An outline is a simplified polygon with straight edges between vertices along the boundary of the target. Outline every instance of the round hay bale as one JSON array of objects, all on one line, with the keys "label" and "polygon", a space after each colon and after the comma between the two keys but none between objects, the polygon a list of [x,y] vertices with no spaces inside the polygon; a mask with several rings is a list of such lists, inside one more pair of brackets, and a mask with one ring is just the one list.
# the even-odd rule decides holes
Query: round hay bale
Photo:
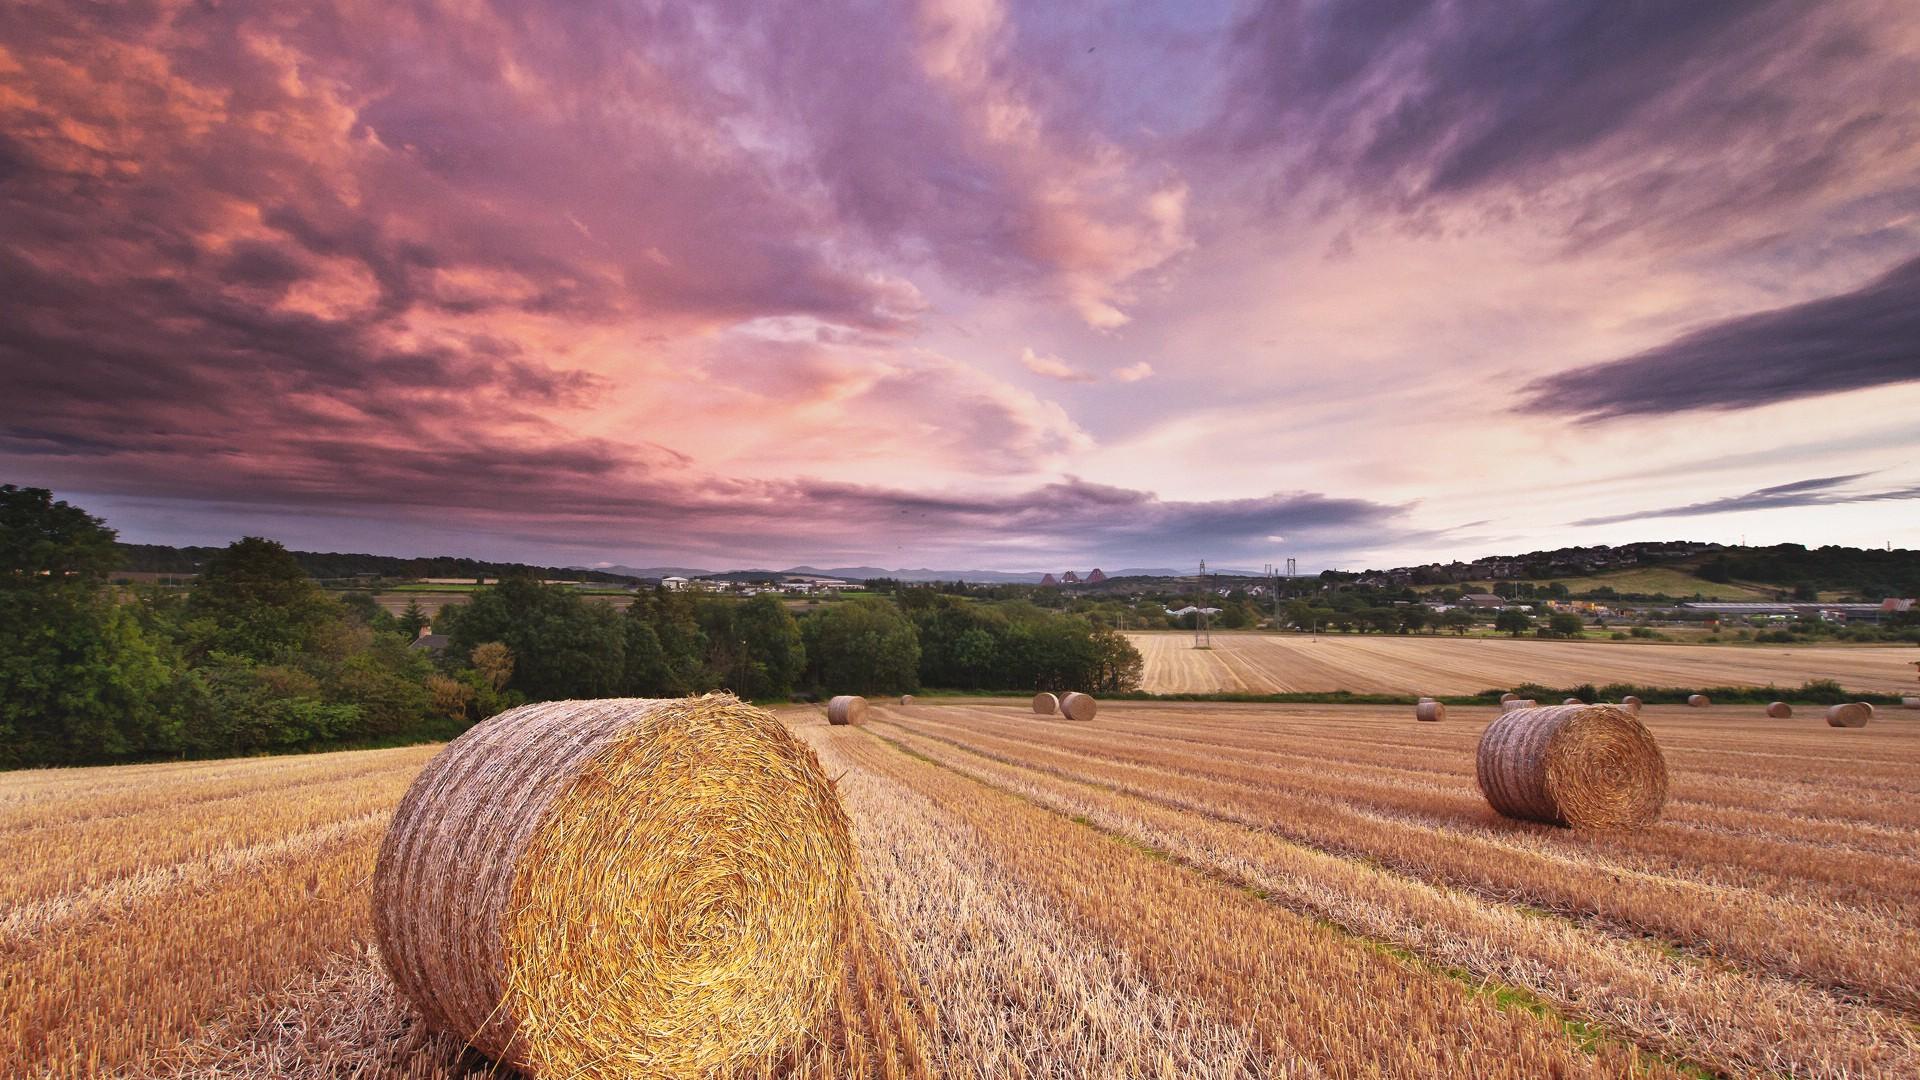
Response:
[{"label": "round hay bale", "polygon": [[1430,696],[1422,695],[1417,698],[1417,703],[1421,703],[1435,701],[1436,699]]},{"label": "round hay bale", "polygon": [[1902,708],[1910,710],[1920,710],[1920,697],[1912,697],[1902,697]]},{"label": "round hay bale", "polygon": [[829,700],[827,710],[828,721],[832,726],[864,724],[868,704],[864,697],[851,695],[838,695]]},{"label": "round hay bale", "polygon": [[1499,702],[1503,705],[1512,701],[1519,700],[1519,695],[1510,691],[1500,695]]},{"label": "round hay bale", "polygon": [[1090,696],[1084,693],[1070,692],[1059,698],[1059,710],[1061,715],[1067,719],[1075,721],[1089,721],[1093,719],[1097,710],[1097,702]]},{"label": "round hay bale", "polygon": [[1034,696],[1031,703],[1033,712],[1039,715],[1053,715],[1059,710],[1060,700],[1056,695],[1048,692],[1041,692]]},{"label": "round hay bale", "polygon": [[1871,704],[1862,702],[1831,705],[1826,712],[1826,722],[1831,727],[1857,728],[1866,726],[1875,711]]},{"label": "round hay bale", "polygon": [[706,1075],[769,1060],[824,1017],[844,976],[844,948],[856,884],[848,821],[814,754],[770,714],[722,693],[693,698],[545,702],[513,709],[475,726],[445,747],[415,778],[396,810],[373,871],[373,918],[378,947],[396,984],[435,1027],[463,1040],[498,1062],[537,1077],[596,1075]]},{"label": "round hay bale", "polygon": [[1774,701],[1767,706],[1766,715],[1771,718],[1791,718],[1793,709],[1789,703],[1782,701]]},{"label": "round hay bale", "polygon": [[1621,705],[1637,716],[1642,708],[1642,701],[1638,696],[1632,695],[1627,695],[1622,698]]},{"label": "round hay bale", "polygon": [[1651,733],[1626,709],[1610,705],[1582,705],[1521,709],[1504,714],[1486,728],[1478,746],[1476,769],[1478,784],[1490,804],[1503,815],[1578,828],[1619,829],[1643,827],[1658,818],[1666,798],[1667,778],[1663,757]]},{"label": "round hay bale", "polygon": [[900,705],[905,706],[909,706],[913,704],[915,699],[913,695],[907,694],[909,695],[902,695],[900,699]]},{"label": "round hay bale", "polygon": [[1691,694],[1687,700],[1687,705],[1696,708],[1704,708],[1711,706],[1711,700],[1706,695],[1700,694]]},{"label": "round hay bale", "polygon": [[1503,714],[1522,709],[1528,709],[1537,707],[1537,701],[1530,699],[1515,699],[1502,701],[1501,710]]},{"label": "round hay bale", "polygon": [[1563,705],[1580,705],[1585,703],[1582,699],[1575,697],[1569,697],[1563,700]]},{"label": "round hay bale", "polygon": [[1444,721],[1446,714],[1446,707],[1443,703],[1430,699],[1419,701],[1416,706],[1416,720],[1426,722],[1433,722]]}]

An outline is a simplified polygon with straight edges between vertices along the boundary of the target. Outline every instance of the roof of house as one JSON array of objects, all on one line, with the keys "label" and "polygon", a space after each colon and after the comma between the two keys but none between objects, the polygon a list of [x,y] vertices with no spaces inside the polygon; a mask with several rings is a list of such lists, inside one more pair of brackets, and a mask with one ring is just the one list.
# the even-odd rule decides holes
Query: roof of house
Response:
[{"label": "roof of house", "polygon": [[436,651],[444,651],[448,646],[449,640],[446,635],[429,633],[420,635],[410,643],[409,648]]}]

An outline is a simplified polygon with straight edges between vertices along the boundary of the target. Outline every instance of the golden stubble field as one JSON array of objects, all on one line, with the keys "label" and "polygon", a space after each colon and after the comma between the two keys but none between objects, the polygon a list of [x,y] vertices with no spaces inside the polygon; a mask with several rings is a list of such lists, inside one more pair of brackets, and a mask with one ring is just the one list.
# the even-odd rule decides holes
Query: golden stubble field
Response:
[{"label": "golden stubble field", "polygon": [[1132,632],[1125,635],[1140,651],[1145,662],[1142,689],[1153,694],[1331,692],[1462,695],[1529,682],[1553,687],[1616,683],[1673,687],[1764,686],[1797,687],[1811,679],[1834,679],[1851,691],[1920,694],[1919,650],[1911,646],[1732,646],[1409,635],[1213,633],[1211,649],[1194,649],[1192,632]]},{"label": "golden stubble field", "polygon": [[[864,728],[828,728],[816,708],[782,711],[836,779],[856,829],[866,909],[837,1009],[791,1063],[796,1076],[1113,1077],[1735,1075],[1914,1077],[1920,1062],[1920,721],[1886,709],[1866,729],[1830,730],[1817,716],[1770,721],[1755,707],[1646,710],[1672,770],[1672,799],[1659,826],[1633,834],[1581,834],[1494,817],[1473,787],[1472,749],[1492,710],[1455,709],[1444,724],[1415,724],[1409,708],[1108,703],[1088,725],[1034,717],[1023,702],[966,700],[876,707]],[[9,1076],[416,1077],[485,1076],[488,1065],[418,1026],[369,950],[368,879],[385,816],[433,747],[300,757],[0,775],[0,1055]]]}]

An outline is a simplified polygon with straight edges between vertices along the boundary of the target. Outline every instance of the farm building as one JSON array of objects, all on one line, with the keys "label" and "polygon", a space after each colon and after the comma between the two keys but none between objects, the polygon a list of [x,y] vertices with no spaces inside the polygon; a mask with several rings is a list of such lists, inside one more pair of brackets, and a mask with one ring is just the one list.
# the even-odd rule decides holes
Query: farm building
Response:
[{"label": "farm building", "polygon": [[1507,606],[1507,602],[1504,598],[1491,594],[1469,594],[1461,597],[1457,606],[1471,608],[1494,610],[1501,610]]}]

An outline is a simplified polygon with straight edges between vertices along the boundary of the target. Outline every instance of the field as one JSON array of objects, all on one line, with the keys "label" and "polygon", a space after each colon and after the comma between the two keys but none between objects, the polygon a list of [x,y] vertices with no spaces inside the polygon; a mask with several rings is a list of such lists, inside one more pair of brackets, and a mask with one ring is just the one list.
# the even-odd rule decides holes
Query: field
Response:
[{"label": "field", "polygon": [[[1496,818],[1473,789],[1472,746],[1492,711],[1457,709],[1446,724],[1414,724],[1405,708],[1108,702],[1091,725],[1036,719],[1019,702],[878,706],[865,728],[828,728],[815,708],[786,709],[788,724],[818,750],[854,821],[867,906],[838,1008],[789,1065],[794,1076],[1050,1077],[1920,1075],[1920,722],[1887,709],[1865,730],[1829,730],[1818,719],[1766,720],[1756,708],[1648,709],[1674,778],[1665,821],[1634,835],[1578,834]],[[388,985],[369,944],[368,878],[387,812],[433,747],[286,758],[0,774],[0,1057],[26,1076],[441,1077],[487,1075],[488,1064],[420,1026]]]},{"label": "field", "polygon": [[1568,577],[1536,580],[1532,583],[1543,586],[1555,581],[1565,585],[1576,594],[1584,594],[1591,590],[1605,586],[1623,595],[1665,595],[1688,599],[1697,594],[1709,600],[1736,601],[1772,601],[1779,590],[1773,587],[1752,587],[1736,583],[1716,583],[1697,576],[1685,568],[1666,566],[1654,566],[1625,569],[1582,577]]},{"label": "field", "polygon": [[1265,693],[1350,691],[1356,693],[1466,695],[1525,682],[1558,687],[1617,682],[1662,687],[1767,686],[1796,687],[1810,679],[1833,679],[1852,691],[1912,694],[1920,690],[1914,665],[1920,651],[1910,646],[1732,646],[1388,635],[1213,633],[1211,650],[1194,650],[1192,632],[1127,633],[1145,660],[1142,689],[1152,693]]}]

